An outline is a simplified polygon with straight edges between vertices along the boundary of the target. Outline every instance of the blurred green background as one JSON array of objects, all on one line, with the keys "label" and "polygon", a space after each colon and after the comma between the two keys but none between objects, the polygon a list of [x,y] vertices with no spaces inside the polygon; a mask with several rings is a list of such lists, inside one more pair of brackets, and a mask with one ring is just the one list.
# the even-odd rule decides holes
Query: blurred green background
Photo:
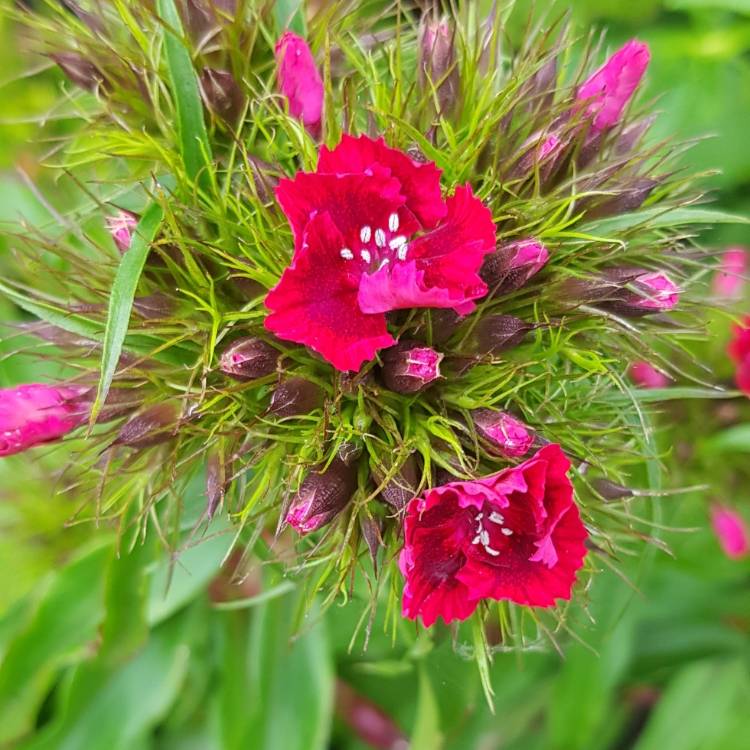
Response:
[{"label": "blurred green background", "polygon": [[[268,572],[234,583],[230,536],[218,521],[200,544],[190,540],[177,561],[164,560],[153,543],[119,556],[111,530],[72,523],[78,502],[64,467],[76,457],[61,446],[0,460],[0,747],[46,750],[296,750],[384,748],[426,750],[571,750],[747,750],[750,738],[750,560],[727,560],[710,530],[708,511],[711,502],[729,502],[750,520],[750,407],[743,401],[669,404],[658,437],[664,455],[665,489],[709,485],[709,489],[668,494],[659,501],[657,536],[668,544],[672,553],[653,548],[637,560],[612,561],[618,572],[603,570],[590,593],[590,610],[570,623],[573,635],[559,634],[565,656],[533,643],[524,654],[497,652],[492,668],[496,713],[487,710],[467,644],[453,645],[445,628],[427,636],[403,622],[401,644],[394,648],[377,621],[367,651],[349,642],[363,608],[355,602],[308,622],[289,648],[296,593]],[[606,26],[610,47],[633,35],[650,43],[653,58],[646,94],[659,102],[655,136],[699,140],[683,159],[690,171],[706,171],[705,186],[720,207],[750,216],[750,0],[575,0],[570,6],[582,32]],[[35,142],[35,119],[53,111],[63,81],[55,71],[26,78],[41,62],[25,53],[22,37],[3,11],[0,15],[0,63],[3,105],[0,111],[0,219],[5,229],[48,222],[50,216],[29,185],[39,181],[57,206],[66,203],[39,169],[51,144]],[[29,343],[5,326],[0,333],[0,386],[46,377],[43,347],[24,352]],[[723,354],[731,323],[719,313],[711,320],[710,343],[696,344],[694,354],[726,381],[732,374]],[[702,244],[718,253],[731,244],[750,244],[747,228],[730,226],[707,233]],[[0,319],[9,324],[24,320],[19,310],[0,299]],[[532,4],[520,1],[513,17],[517,34]],[[0,240],[0,272],[15,243],[6,236]],[[201,485],[184,502],[199,511],[205,501]],[[736,310],[750,313],[750,289]]]}]

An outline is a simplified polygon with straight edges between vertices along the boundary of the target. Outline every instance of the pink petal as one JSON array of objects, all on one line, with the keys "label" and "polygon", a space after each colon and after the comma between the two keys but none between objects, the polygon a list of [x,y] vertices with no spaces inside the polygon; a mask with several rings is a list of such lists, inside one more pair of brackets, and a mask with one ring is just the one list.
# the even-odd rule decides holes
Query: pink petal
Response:
[{"label": "pink petal", "polygon": [[633,382],[642,387],[651,389],[668,387],[670,382],[666,375],[655,368],[649,363],[644,361],[636,361],[630,367],[628,372]]},{"label": "pink petal", "polygon": [[323,83],[309,47],[304,39],[287,30],[278,41],[275,48],[280,89],[289,102],[289,111],[292,117],[300,118],[305,126],[314,135],[319,134],[322,115],[324,96]]},{"label": "pink petal", "polygon": [[363,362],[372,359],[378,350],[396,343],[388,332],[384,315],[369,315],[362,312],[357,305],[358,272],[350,270],[338,253],[344,245],[344,238],[327,212],[316,216],[310,221],[305,232],[302,246],[276,286],[269,293],[264,303],[272,311],[265,321],[265,327],[281,338],[303,344],[316,351],[339,370],[358,370]]},{"label": "pink petal", "polygon": [[441,171],[432,162],[420,163],[413,160],[401,151],[388,147],[382,137],[375,140],[363,135],[358,138],[345,134],[339,144],[332,151],[324,146],[321,150],[317,169],[318,173],[329,173],[342,174],[371,172],[375,165],[390,170],[390,174],[398,180],[408,208],[425,228],[433,228],[446,214],[446,207],[441,195],[440,180]]},{"label": "pink petal", "polygon": [[745,283],[743,276],[747,273],[748,267],[747,252],[742,248],[736,247],[728,249],[722,256],[720,266],[713,278],[713,289],[715,294],[720,297],[729,299],[738,298]]},{"label": "pink petal", "polygon": [[737,559],[747,556],[750,551],[750,544],[747,527],[742,517],[735,512],[723,506],[714,505],[711,510],[712,527],[725,554],[732,559]]}]

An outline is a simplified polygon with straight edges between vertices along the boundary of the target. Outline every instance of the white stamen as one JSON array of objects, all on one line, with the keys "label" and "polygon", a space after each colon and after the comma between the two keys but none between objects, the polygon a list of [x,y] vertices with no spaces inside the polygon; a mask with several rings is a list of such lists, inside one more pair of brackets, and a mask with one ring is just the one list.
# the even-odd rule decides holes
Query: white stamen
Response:
[{"label": "white stamen", "polygon": [[397,213],[392,213],[389,217],[388,222],[389,228],[391,232],[397,232],[399,225],[399,218]]},{"label": "white stamen", "polygon": [[389,245],[390,249],[396,249],[406,244],[407,239],[404,235],[400,235],[390,240]]},{"label": "white stamen", "polygon": [[479,534],[477,534],[470,544],[474,545],[478,545],[480,543],[481,539]]},{"label": "white stamen", "polygon": [[360,251],[360,255],[362,259],[363,260],[367,263],[370,263],[372,258],[371,259],[371,254],[368,250],[364,249]]},{"label": "white stamen", "polygon": [[376,229],[375,234],[375,242],[377,246],[381,248],[385,247],[386,243],[386,237],[385,232],[381,229]]},{"label": "white stamen", "polygon": [[407,244],[403,244],[398,248],[397,253],[398,260],[405,261],[407,256],[408,246]]},{"label": "white stamen", "polygon": [[475,520],[480,521],[484,516],[483,512],[480,512],[476,515]]},{"label": "white stamen", "polygon": [[492,556],[496,556],[500,555],[500,552],[492,548],[487,545],[483,545],[486,552]]},{"label": "white stamen", "polygon": [[390,263],[390,259],[388,258],[384,258],[381,262],[380,266],[379,266],[378,270],[380,270]]},{"label": "white stamen", "polygon": [[364,243],[369,243],[371,239],[372,235],[372,231],[370,226],[366,225],[361,228],[360,233],[360,240]]},{"label": "white stamen", "polygon": [[489,533],[485,530],[483,529],[480,533],[480,539],[482,544],[484,545],[488,545],[490,541]]},{"label": "white stamen", "polygon": [[343,259],[348,260],[352,260],[354,257],[353,252],[348,248],[344,248],[340,250],[340,255]]},{"label": "white stamen", "polygon": [[489,516],[489,520],[494,523],[502,525],[505,519],[503,515],[497,512],[493,511]]},{"label": "white stamen", "polygon": [[506,536],[509,536],[513,534],[513,532],[511,529],[507,528],[502,528],[501,531],[502,534]]}]

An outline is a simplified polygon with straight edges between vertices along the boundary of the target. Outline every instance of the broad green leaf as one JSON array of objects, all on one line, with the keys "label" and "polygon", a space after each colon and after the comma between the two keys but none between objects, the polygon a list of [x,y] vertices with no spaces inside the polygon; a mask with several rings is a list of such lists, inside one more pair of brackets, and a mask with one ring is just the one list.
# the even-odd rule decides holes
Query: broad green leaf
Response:
[{"label": "broad green leaf", "polygon": [[280,33],[287,29],[289,29],[304,37],[306,33],[305,26],[304,9],[302,0],[276,0],[273,7],[276,24]]},{"label": "broad green leaf", "polygon": [[705,450],[711,452],[750,452],[750,424],[740,424],[717,433],[707,440],[704,445]]},{"label": "broad green leaf", "polygon": [[181,22],[174,0],[158,0],[157,6],[159,14],[168,27],[164,32],[166,56],[172,93],[175,101],[177,120],[177,126],[183,163],[188,176],[191,180],[204,182],[208,175],[205,170],[211,158],[211,150],[205,125],[203,106],[201,100],[195,71],[189,52],[182,39],[184,33]]},{"label": "broad green leaf", "polygon": [[632,403],[634,399],[640,403],[656,403],[664,401],[699,399],[697,400],[714,399],[724,400],[734,398],[742,394],[738,391],[727,391],[718,389],[682,387],[647,389],[631,389],[632,396],[625,393],[614,393],[607,399],[615,403],[624,402]]},{"label": "broad green leaf", "polygon": [[105,569],[112,547],[99,547],[84,555],[53,575],[35,614],[10,642],[0,668],[0,743],[7,742],[29,730],[33,724],[35,713],[60,668],[79,659],[95,640],[98,628],[104,617],[103,589]]},{"label": "broad green leaf", "polygon": [[722,223],[741,224],[750,224],[750,218],[712,209],[685,207],[667,209],[659,207],[645,209],[635,212],[588,223],[578,228],[580,231],[601,236],[608,236],[614,234],[646,224],[652,228],[664,228],[694,224],[711,225]]},{"label": "broad green leaf", "polygon": [[433,688],[425,668],[421,667],[419,671],[419,682],[415,721],[412,733],[410,746],[411,750],[440,750],[444,745],[443,738],[440,728],[440,720],[438,707]]},{"label": "broad green leaf", "polygon": [[228,611],[254,607],[286,594],[293,590],[297,586],[291,581],[284,581],[279,584],[270,588],[255,596],[247,598],[218,603],[214,605],[215,609]]},{"label": "broad green leaf", "polygon": [[127,332],[136,289],[152,242],[161,224],[163,217],[163,210],[159,204],[153,203],[144,213],[134,233],[130,247],[123,256],[117,270],[110,295],[106,328],[103,342],[101,371],[96,398],[91,411],[90,422],[94,423],[99,412],[105,401],[119,361]]},{"label": "broad green leaf", "polygon": [[[299,599],[294,593],[273,600],[253,610],[249,643],[246,703],[248,744],[242,746],[262,750],[324,750],[328,747],[333,706],[334,672],[324,622],[306,621],[300,634],[292,628]],[[224,616],[237,616],[236,612]]]}]

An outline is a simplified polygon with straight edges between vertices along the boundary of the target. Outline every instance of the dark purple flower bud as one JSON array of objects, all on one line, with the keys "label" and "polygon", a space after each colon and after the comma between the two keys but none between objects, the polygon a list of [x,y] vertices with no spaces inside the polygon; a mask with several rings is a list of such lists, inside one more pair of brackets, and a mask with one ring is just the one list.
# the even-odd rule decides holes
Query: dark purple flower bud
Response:
[{"label": "dark purple flower bud", "polygon": [[175,301],[162,293],[155,293],[155,294],[133,298],[133,309],[140,317],[150,320],[158,320],[167,318],[175,311]]},{"label": "dark purple flower bud", "polygon": [[666,312],[672,309],[678,304],[680,293],[679,289],[664,272],[642,272],[627,284],[625,288],[611,301],[606,302],[603,306],[618,314],[628,317],[635,317],[662,312]]},{"label": "dark purple flower bud", "polygon": [[539,166],[542,181],[546,181],[553,171],[559,161],[558,157],[563,153],[568,141],[555,132],[532,134],[520,148],[521,155],[509,174],[511,178],[524,177],[533,174]]},{"label": "dark purple flower bud", "polygon": [[62,0],[62,4],[67,8],[86,26],[92,31],[99,35],[103,34],[105,29],[103,21],[100,17],[86,11],[80,7],[80,5],[72,0]]},{"label": "dark purple flower bud", "polygon": [[384,351],[382,356],[383,364],[381,372],[386,387],[393,391],[403,394],[414,394],[419,392],[441,377],[439,367],[444,355],[427,346],[412,342],[403,342]]},{"label": "dark purple flower bud", "polygon": [[307,414],[323,406],[325,393],[319,385],[304,378],[294,377],[280,382],[272,393],[269,413],[281,418],[290,417]]},{"label": "dark purple flower bud", "polygon": [[239,380],[252,380],[266,376],[275,372],[279,355],[279,351],[261,339],[254,337],[244,337],[236,341],[223,352],[220,359],[219,369],[229,376]]},{"label": "dark purple flower bud", "polygon": [[94,91],[102,85],[105,80],[103,75],[99,69],[92,63],[79,54],[72,52],[52,53],[50,56],[59,66],[70,81],[84,90]]},{"label": "dark purple flower bud", "polygon": [[623,155],[630,152],[648,130],[656,119],[656,115],[649,115],[625,127],[619,135],[614,145],[615,152],[619,155]]},{"label": "dark purple flower bud", "polygon": [[132,241],[132,236],[138,224],[139,219],[136,215],[128,211],[120,210],[116,215],[107,217],[105,221],[107,228],[113,239],[119,251],[124,254],[129,248]]},{"label": "dark purple flower bud", "polygon": [[534,326],[516,317],[498,314],[485,317],[478,322],[473,331],[475,349],[482,355],[494,355],[519,345],[523,340],[528,332],[532,330]]},{"label": "dark purple flower bud", "polygon": [[377,558],[379,549],[383,546],[383,542],[380,523],[374,518],[362,513],[359,518],[361,532],[369,550],[374,569],[377,573]]},{"label": "dark purple flower bud", "polygon": [[176,402],[170,401],[154,405],[128,419],[121,428],[113,444],[139,448],[150,447],[167,441],[175,436],[179,421],[179,408]]},{"label": "dark purple flower bud", "polygon": [[455,106],[460,83],[458,69],[455,56],[455,30],[447,19],[440,20],[429,18],[429,14],[423,17],[420,32],[420,45],[419,74],[422,87],[430,90],[435,87],[440,114],[448,113]]},{"label": "dark purple flower bud", "polygon": [[336,712],[344,723],[348,725],[355,736],[367,746],[379,750],[409,750],[409,741],[390,716],[377,705],[367,698],[357,692],[345,682],[338,680],[336,687]]},{"label": "dark purple flower bud", "polygon": [[510,458],[517,458],[525,455],[534,443],[534,436],[532,431],[524,424],[507,413],[488,409],[480,409],[471,412],[471,416],[478,434],[486,441],[491,444],[493,451]]},{"label": "dark purple flower bud", "polygon": [[183,20],[190,36],[199,44],[205,42],[207,38],[213,35],[221,26],[223,21],[231,19],[236,14],[237,0],[182,0],[183,10]]},{"label": "dark purple flower bud", "polygon": [[[396,475],[385,483],[378,496],[397,511],[402,510],[408,502],[416,496],[419,481],[416,457],[411,454],[402,465]],[[383,471],[380,468],[372,468],[373,478],[381,485],[388,473]]]},{"label": "dark purple flower bud", "polygon": [[525,285],[529,279],[539,272],[549,260],[549,252],[543,244],[534,238],[529,238],[501,245],[497,250],[486,258],[479,274],[494,294],[504,294],[518,289]]},{"label": "dark purple flower bud", "polygon": [[357,462],[345,450],[346,457],[342,459],[340,451],[327,466],[321,465],[308,473],[291,502],[285,518],[286,523],[290,525],[301,535],[307,534],[324,526],[336,517],[348,504],[357,487]]},{"label": "dark purple flower bud", "polygon": [[206,512],[209,519],[212,518],[223,499],[226,491],[226,466],[219,452],[213,449],[208,456],[206,474],[206,487],[207,505]]},{"label": "dark purple flower bud", "polygon": [[599,478],[592,481],[592,487],[603,499],[611,501],[631,497],[635,494],[633,491],[608,479],[603,478]]},{"label": "dark purple flower bud", "polygon": [[464,318],[453,310],[448,308],[435,308],[430,311],[432,342],[439,345],[447,341],[454,333]]},{"label": "dark purple flower bud", "polygon": [[223,120],[230,126],[235,126],[245,107],[246,97],[230,72],[211,68],[205,68],[200,75],[200,88],[203,99],[207,107],[219,118]]},{"label": "dark purple flower bud", "polygon": [[660,182],[646,178],[638,178],[630,185],[620,190],[617,195],[609,197],[585,212],[587,219],[594,219],[631,212],[639,208],[649,196],[653,190]]}]

